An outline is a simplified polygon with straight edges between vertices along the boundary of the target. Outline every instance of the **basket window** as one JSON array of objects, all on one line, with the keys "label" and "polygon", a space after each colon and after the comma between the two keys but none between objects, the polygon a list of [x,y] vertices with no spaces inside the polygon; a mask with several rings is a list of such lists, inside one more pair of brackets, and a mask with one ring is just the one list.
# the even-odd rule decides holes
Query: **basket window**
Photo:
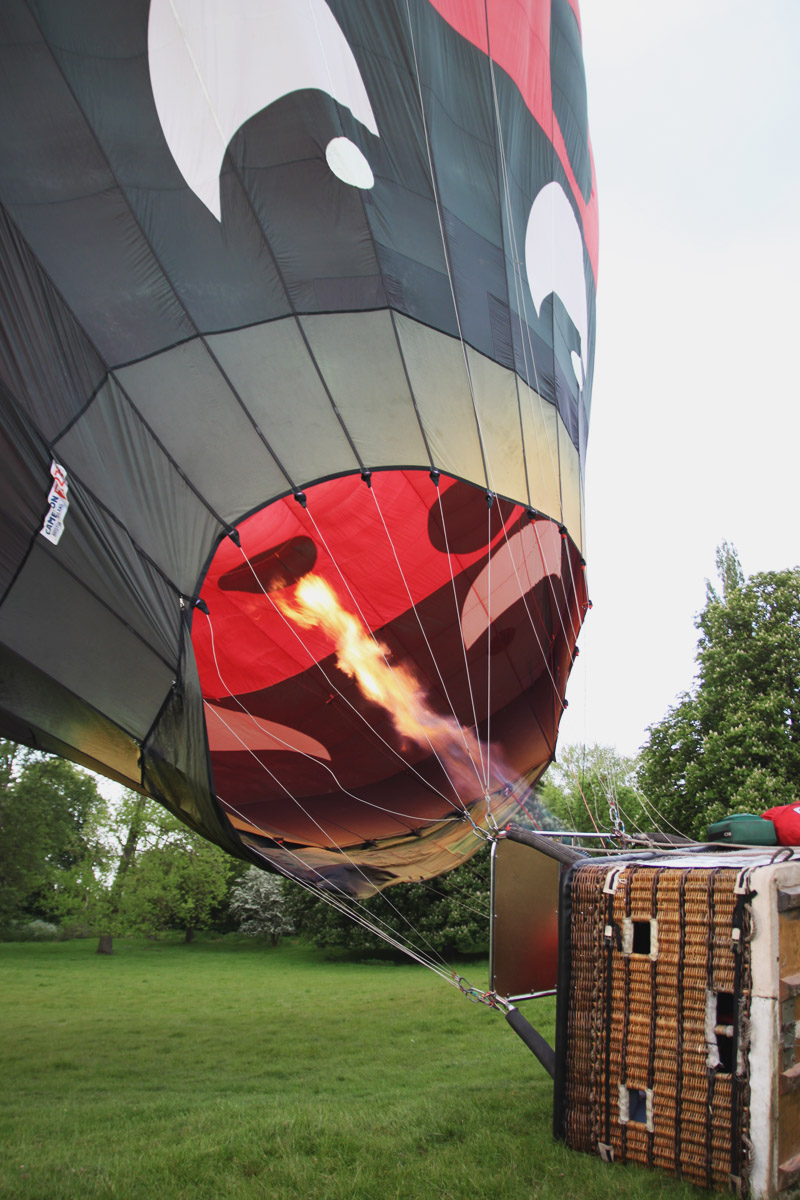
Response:
[{"label": "basket window", "polygon": [[649,920],[643,921],[633,920],[633,935],[632,952],[635,954],[649,955],[651,951],[651,925]]},{"label": "basket window", "polygon": [[628,1088],[629,1112],[629,1121],[638,1122],[643,1124],[647,1124],[647,1114],[646,1093],[644,1089]]}]

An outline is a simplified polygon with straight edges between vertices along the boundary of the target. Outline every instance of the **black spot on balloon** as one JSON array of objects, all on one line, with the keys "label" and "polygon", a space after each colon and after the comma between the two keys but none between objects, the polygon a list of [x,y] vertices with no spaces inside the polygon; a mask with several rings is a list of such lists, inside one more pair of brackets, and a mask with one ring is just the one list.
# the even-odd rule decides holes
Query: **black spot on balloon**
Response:
[{"label": "black spot on balloon", "polygon": [[219,585],[222,590],[235,591],[259,594],[263,591],[274,592],[292,585],[313,569],[317,558],[317,551],[314,542],[306,536],[299,536],[278,544],[254,556],[248,561],[220,576]]},{"label": "black spot on balloon", "polygon": [[485,492],[457,481],[434,502],[429,511],[428,520],[428,531],[431,544],[443,553],[464,554],[476,552],[487,546],[514,513],[515,505],[497,497],[489,510]]}]

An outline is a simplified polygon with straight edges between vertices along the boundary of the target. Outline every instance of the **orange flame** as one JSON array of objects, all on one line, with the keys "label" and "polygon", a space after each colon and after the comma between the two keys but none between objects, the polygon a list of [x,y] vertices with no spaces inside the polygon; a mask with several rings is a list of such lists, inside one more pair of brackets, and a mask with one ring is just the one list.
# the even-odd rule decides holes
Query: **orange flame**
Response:
[{"label": "orange flame", "polygon": [[[305,629],[318,626],[335,642],[338,667],[356,682],[364,696],[388,712],[399,735],[435,753],[460,797],[466,799],[485,792],[482,766],[487,760],[487,749],[470,729],[459,724],[454,717],[437,714],[428,702],[423,686],[409,667],[398,663],[390,664],[390,650],[366,631],[358,618],[341,606],[334,591],[326,581],[310,572],[297,583],[295,591],[296,605],[285,599],[276,597],[276,602],[283,613]],[[494,786],[503,781],[495,779]]]}]

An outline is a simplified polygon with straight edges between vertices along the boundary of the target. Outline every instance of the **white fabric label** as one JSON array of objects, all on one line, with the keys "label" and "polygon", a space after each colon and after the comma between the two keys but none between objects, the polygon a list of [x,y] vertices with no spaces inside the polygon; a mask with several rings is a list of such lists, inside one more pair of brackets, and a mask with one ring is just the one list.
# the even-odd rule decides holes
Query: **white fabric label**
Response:
[{"label": "white fabric label", "polygon": [[40,531],[43,536],[53,544],[57,544],[63,532],[66,514],[69,506],[68,493],[68,478],[66,470],[53,459],[50,470],[53,481],[48,497],[49,509],[42,527]]}]

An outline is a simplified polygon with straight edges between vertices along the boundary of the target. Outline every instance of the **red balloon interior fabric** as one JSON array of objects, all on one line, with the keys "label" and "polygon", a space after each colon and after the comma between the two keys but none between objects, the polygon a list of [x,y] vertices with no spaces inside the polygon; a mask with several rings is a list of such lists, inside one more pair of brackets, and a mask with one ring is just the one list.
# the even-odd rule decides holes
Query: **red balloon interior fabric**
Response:
[{"label": "red balloon interior fabric", "polygon": [[[232,816],[274,837],[324,846],[354,845],[410,832],[422,823],[450,818],[479,796],[512,784],[521,773],[547,762],[552,752],[566,675],[585,600],[582,571],[569,542],[551,520],[532,519],[521,506],[497,500],[488,508],[486,494],[460,482],[441,478],[438,489],[424,471],[376,472],[369,489],[359,477],[338,478],[309,489],[306,509],[289,496],[254,514],[239,526],[240,547],[224,539],[211,563],[201,595],[210,615],[196,615],[193,640],[202,684],[216,793]],[[384,646],[390,669],[410,668],[433,717],[449,723],[453,744],[442,753],[399,732],[388,709],[368,697],[338,664],[336,643],[321,626],[301,627],[281,607],[293,601],[299,582],[312,574],[328,582],[342,607]],[[475,769],[464,750],[462,729],[473,730],[480,742]]]}]

